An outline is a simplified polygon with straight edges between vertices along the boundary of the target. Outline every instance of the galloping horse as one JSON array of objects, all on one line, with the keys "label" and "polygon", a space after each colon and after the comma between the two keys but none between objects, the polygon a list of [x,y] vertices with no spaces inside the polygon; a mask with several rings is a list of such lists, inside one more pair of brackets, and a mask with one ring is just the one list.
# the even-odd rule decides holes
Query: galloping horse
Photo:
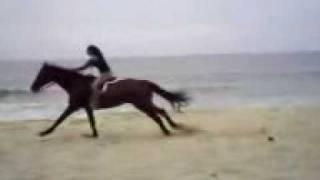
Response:
[{"label": "galloping horse", "polygon": [[189,99],[183,91],[171,92],[165,90],[153,82],[146,80],[127,79],[119,80],[116,82],[108,85],[108,90],[102,92],[97,99],[97,107],[93,107],[91,102],[92,100],[91,96],[93,92],[92,87],[92,83],[95,79],[95,77],[91,75],[83,75],[77,72],[64,68],[46,63],[44,63],[37,76],[31,86],[32,92],[39,92],[41,88],[45,85],[53,82],[57,84],[69,94],[69,104],[65,110],[55,122],[53,125],[44,131],[40,132],[39,136],[44,136],[53,132],[57,126],[65,120],[69,115],[82,108],[86,111],[91,128],[93,137],[98,137],[98,133],[96,129],[94,113],[93,112],[94,109],[99,109],[115,107],[125,103],[129,103],[148,116],[156,122],[165,135],[170,135],[170,131],[165,127],[160,117],[164,117],[170,126],[176,130],[182,127],[173,121],[165,110],[156,106],[152,101],[152,97],[153,93],[156,93],[171,103],[172,106],[179,106],[188,102]]}]

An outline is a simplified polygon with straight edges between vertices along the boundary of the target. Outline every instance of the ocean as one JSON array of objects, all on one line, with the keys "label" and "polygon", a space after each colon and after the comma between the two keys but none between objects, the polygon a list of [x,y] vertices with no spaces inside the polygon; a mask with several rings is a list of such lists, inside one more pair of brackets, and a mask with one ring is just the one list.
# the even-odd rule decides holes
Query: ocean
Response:
[{"label": "ocean", "polygon": [[[234,107],[278,107],[320,105],[320,53],[310,52],[309,53],[255,54],[231,54],[209,55],[194,55],[186,56],[113,58],[108,59],[109,62],[117,76],[122,78],[131,77],[129,78],[147,79],[155,82],[168,90],[173,90],[182,89],[188,92],[193,99],[189,106],[190,109],[220,109]],[[41,61],[13,61],[5,60],[0,60],[0,120],[8,121],[15,120],[56,119],[63,110],[67,104],[67,95],[58,87],[54,85],[38,94],[34,94],[30,92],[29,88],[32,82],[39,70],[43,62]],[[84,64],[85,59],[63,61],[58,60],[50,62],[63,66],[74,67]],[[121,106],[110,111],[130,111],[134,109],[129,106]],[[160,98],[156,98],[156,101],[159,105],[169,107],[165,102],[160,100]],[[88,70],[83,73],[97,73],[93,70]]]}]

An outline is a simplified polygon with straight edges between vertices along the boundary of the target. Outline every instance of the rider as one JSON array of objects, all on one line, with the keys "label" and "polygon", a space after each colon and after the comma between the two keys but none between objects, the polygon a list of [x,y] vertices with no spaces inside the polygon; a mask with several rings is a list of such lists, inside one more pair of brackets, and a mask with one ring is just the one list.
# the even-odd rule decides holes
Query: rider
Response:
[{"label": "rider", "polygon": [[90,59],[83,65],[79,67],[74,69],[74,70],[79,71],[87,69],[92,67],[96,67],[99,71],[100,73],[100,77],[97,78],[93,83],[93,87],[96,92],[99,92],[104,82],[114,79],[112,71],[110,67],[104,57],[102,53],[98,47],[94,45],[89,45],[87,48],[87,53],[90,57]]}]

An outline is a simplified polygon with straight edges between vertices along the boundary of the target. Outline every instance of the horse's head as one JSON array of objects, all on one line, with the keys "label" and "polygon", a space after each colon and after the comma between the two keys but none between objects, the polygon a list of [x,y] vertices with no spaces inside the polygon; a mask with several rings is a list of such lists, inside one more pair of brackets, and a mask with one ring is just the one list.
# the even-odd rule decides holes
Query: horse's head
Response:
[{"label": "horse's head", "polygon": [[54,74],[50,67],[52,66],[47,63],[44,63],[41,68],[38,74],[33,82],[31,86],[31,91],[34,92],[39,92],[42,87],[47,84],[53,81],[54,79]]}]

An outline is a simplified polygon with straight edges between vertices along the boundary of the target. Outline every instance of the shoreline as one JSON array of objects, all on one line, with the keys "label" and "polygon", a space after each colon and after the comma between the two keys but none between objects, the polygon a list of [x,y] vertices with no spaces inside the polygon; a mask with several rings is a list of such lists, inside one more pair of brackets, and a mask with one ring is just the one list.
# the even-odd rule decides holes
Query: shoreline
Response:
[{"label": "shoreline", "polygon": [[[239,106],[217,107],[192,107],[182,108],[182,113],[176,112],[169,106],[164,106],[164,109],[171,115],[181,115],[195,113],[211,113],[224,112],[226,113],[232,111],[257,111],[263,110],[268,111],[275,111],[304,110],[302,111],[309,110],[320,110],[320,103],[311,103],[309,104],[299,104],[280,106],[282,105],[253,105]],[[111,108],[109,109],[95,110],[95,118],[99,120],[99,117],[114,116],[125,115],[123,116],[134,115],[140,115],[138,114],[144,115],[140,111],[130,106],[126,105],[123,107]],[[63,111],[63,108],[60,112],[56,113],[53,117],[51,114],[52,119],[48,117],[47,118],[19,119],[7,119],[0,116],[0,124],[3,123],[25,122],[25,121],[29,122],[48,121],[52,121],[56,120]],[[87,119],[87,116],[83,110],[80,110],[68,117],[66,121],[73,120],[71,121],[78,120],[83,120]]]}]

